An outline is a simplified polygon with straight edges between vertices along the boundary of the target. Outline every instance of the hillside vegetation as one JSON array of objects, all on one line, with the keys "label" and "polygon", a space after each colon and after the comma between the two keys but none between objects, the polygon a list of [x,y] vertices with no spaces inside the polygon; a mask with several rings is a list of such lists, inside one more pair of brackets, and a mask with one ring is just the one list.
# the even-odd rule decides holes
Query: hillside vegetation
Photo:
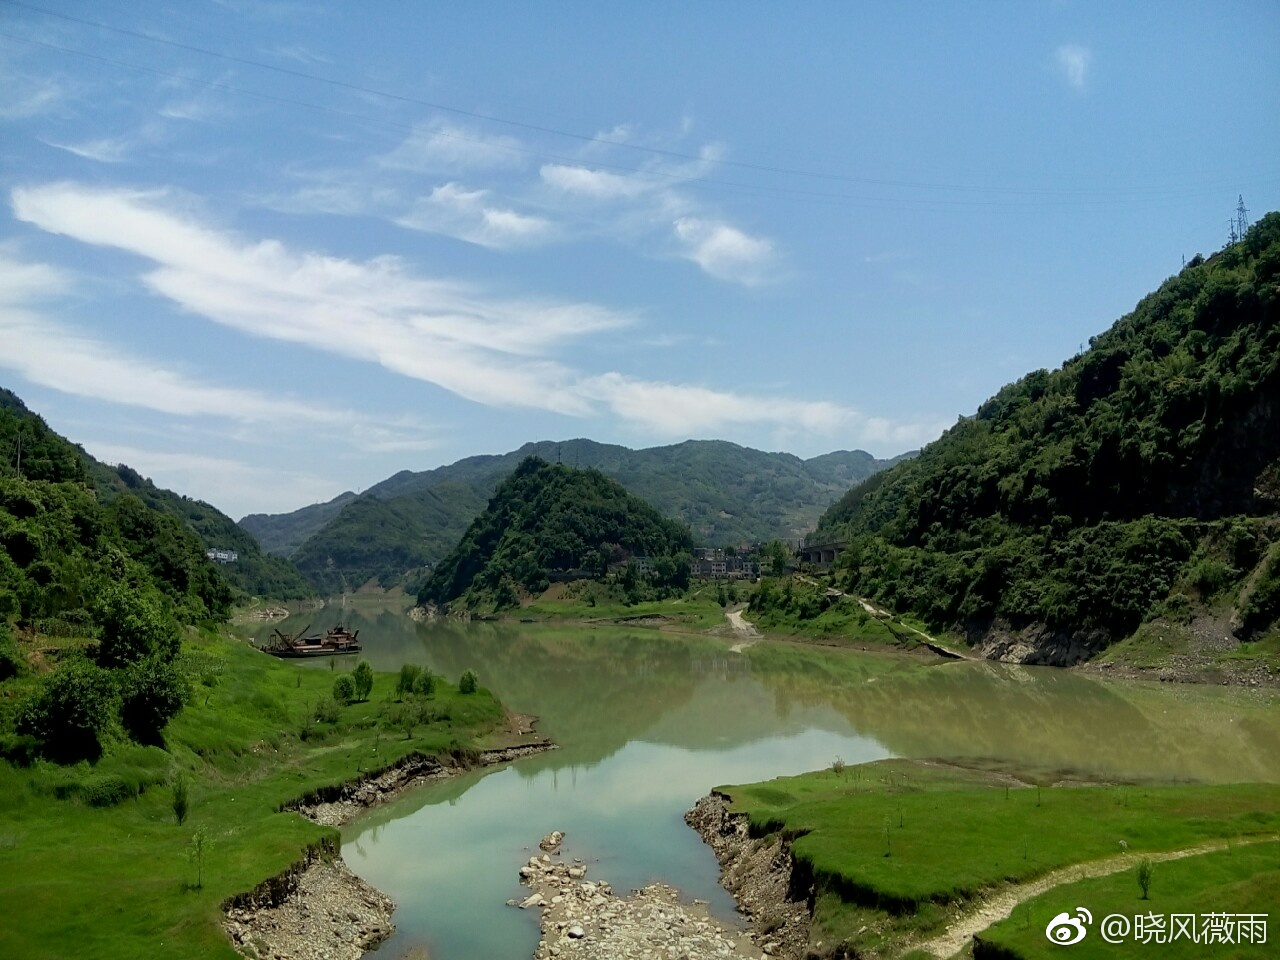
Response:
[{"label": "hillside vegetation", "polygon": [[1242,239],[1206,261],[1198,257],[1056,371],[1037,370],[1008,386],[915,457],[854,487],[824,514],[815,537],[850,541],[836,578],[844,588],[925,619],[935,629],[957,628],[992,654],[1035,662],[1069,663],[1091,655],[1158,616],[1172,628],[1208,621],[1219,639],[1227,626],[1239,642],[1273,638],[1280,604],[1280,214],[1269,214]]},{"label": "hillside vegetation", "polygon": [[[209,504],[161,488],[126,465],[104,465],[53,431],[12,392],[0,389],[0,477],[40,483],[70,484],[83,488],[77,492],[60,486],[60,496],[87,496],[109,511],[114,526],[134,551],[147,551],[156,555],[151,566],[164,572],[166,582],[193,578],[225,581],[235,597],[259,596],[290,600],[310,596],[313,590],[289,561],[264,553],[254,538],[227,516]],[[214,569],[203,555],[208,548],[230,549],[238,553],[238,561]]]},{"label": "hillside vegetation", "polygon": [[654,566],[653,582],[660,588],[681,589],[687,585],[693,540],[687,527],[662,515],[599,471],[578,469],[529,457],[500,485],[484,511],[471,524],[454,550],[437,566],[419,593],[419,603],[445,604],[458,603],[469,608],[503,608],[515,605],[522,595],[541,593],[558,572],[581,571],[602,579],[610,566],[646,555]]},{"label": "hillside vegetation", "polygon": [[268,549],[291,557],[314,585],[326,592],[355,588],[373,578],[388,587],[443,559],[506,476],[528,456],[601,471],[666,516],[690,525],[698,543],[712,545],[796,537],[811,529],[824,509],[853,484],[896,461],[877,460],[863,451],[840,451],[805,460],[783,453],[766,453],[722,441],[691,441],[671,446],[637,450],[580,439],[561,442],[531,443],[505,455],[471,457],[432,471],[398,473],[356,497],[351,494],[284,515],[249,515],[240,522]]}]

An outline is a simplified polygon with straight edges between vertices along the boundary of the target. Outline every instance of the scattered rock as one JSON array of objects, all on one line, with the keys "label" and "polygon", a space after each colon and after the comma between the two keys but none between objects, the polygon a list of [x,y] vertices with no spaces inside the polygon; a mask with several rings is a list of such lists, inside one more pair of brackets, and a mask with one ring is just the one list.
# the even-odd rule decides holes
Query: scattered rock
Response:
[{"label": "scattered rock", "polygon": [[576,960],[629,960],[633,958],[678,958],[699,960],[757,960],[761,952],[744,935],[728,929],[708,914],[705,903],[682,903],[675,888],[656,882],[625,897],[614,897],[609,883],[583,880],[587,869],[579,864],[567,865],[544,856],[532,858],[520,871],[521,881],[535,890],[520,906],[539,900],[541,939],[534,960],[569,958]]},{"label": "scattered rock", "polygon": [[235,948],[247,958],[271,957],[277,960],[356,960],[391,934],[395,929],[391,919],[394,902],[353,874],[340,858],[314,860],[296,875],[293,889],[279,902],[246,907],[233,907],[225,912],[223,925]]},{"label": "scattered rock", "polygon": [[[267,879],[249,892],[229,898],[223,905],[224,927],[235,950],[250,960],[268,956],[274,960],[355,960],[392,934],[395,928],[390,919],[395,903],[352,873],[339,856],[335,844],[321,845],[280,875]],[[340,786],[316,792],[286,806],[323,825],[341,826],[363,811],[395,797],[414,785],[455,775],[463,769],[421,754],[411,754],[389,767]],[[479,765],[502,763],[557,747],[553,742],[541,742],[480,752]]]},{"label": "scattered rock", "polygon": [[539,848],[548,852],[556,852],[564,840],[565,834],[561,831],[556,830],[549,834],[542,839],[539,844]]}]

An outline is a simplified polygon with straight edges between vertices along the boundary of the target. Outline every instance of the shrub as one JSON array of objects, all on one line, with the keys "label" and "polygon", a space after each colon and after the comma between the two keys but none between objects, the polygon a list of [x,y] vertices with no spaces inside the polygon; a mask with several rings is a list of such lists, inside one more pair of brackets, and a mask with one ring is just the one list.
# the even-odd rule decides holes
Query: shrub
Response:
[{"label": "shrub", "polygon": [[40,740],[30,735],[2,734],[0,738],[0,756],[15,766],[20,767],[29,767],[40,754]]},{"label": "shrub", "polygon": [[333,699],[343,704],[352,704],[356,699],[356,691],[355,684],[351,676],[347,674],[341,674],[335,681],[333,687]]},{"label": "shrub", "polygon": [[108,672],[86,661],[72,661],[46,677],[39,688],[24,702],[19,711],[16,727],[18,733],[32,736],[41,742],[43,754],[62,763],[97,757],[101,752],[99,737],[116,714],[117,703],[115,686]]},{"label": "shrub", "polygon": [[101,666],[114,667],[135,663],[153,656],[169,662],[176,657],[179,647],[179,637],[176,625],[162,610],[158,600],[122,583],[114,582],[103,587],[98,598],[95,614],[101,628],[97,660]]},{"label": "shrub", "polygon": [[396,690],[397,696],[401,698],[414,692],[415,688],[415,683],[423,670],[419,665],[405,662],[400,669]]},{"label": "shrub", "polygon": [[13,677],[23,672],[25,668],[25,659],[15,640],[11,631],[7,624],[0,623],[0,682]]},{"label": "shrub", "polygon": [[1151,860],[1145,858],[1138,864],[1137,871],[1137,881],[1142,892],[1142,899],[1149,899],[1149,889],[1153,873],[1153,866]]},{"label": "shrub", "polygon": [[429,668],[423,668],[418,674],[414,682],[413,692],[421,696],[427,697],[432,696],[435,690],[436,681],[436,677]]},{"label": "shrub", "polygon": [[[324,697],[317,701],[313,715],[315,720],[332,724],[338,721],[340,714],[340,705],[334,697]],[[335,682],[335,696],[337,691],[338,682]],[[338,679],[349,679],[344,676]],[[305,735],[306,727],[303,728]]]},{"label": "shrub", "polygon": [[372,667],[367,660],[361,659],[357,664],[352,674],[353,685],[356,699],[363,701],[368,700],[372,690],[374,679]]},{"label": "shrub", "polygon": [[95,807],[113,806],[134,796],[134,791],[122,777],[114,774],[107,774],[91,778],[83,784],[81,793],[86,803]]},{"label": "shrub", "polygon": [[141,743],[156,744],[160,741],[160,732],[169,721],[180,712],[190,695],[190,689],[185,676],[174,664],[154,657],[128,668],[121,686],[121,720],[126,730],[132,738]]},{"label": "shrub", "polygon": [[474,694],[478,687],[478,678],[475,672],[469,669],[463,673],[459,681],[458,688],[460,694]]}]

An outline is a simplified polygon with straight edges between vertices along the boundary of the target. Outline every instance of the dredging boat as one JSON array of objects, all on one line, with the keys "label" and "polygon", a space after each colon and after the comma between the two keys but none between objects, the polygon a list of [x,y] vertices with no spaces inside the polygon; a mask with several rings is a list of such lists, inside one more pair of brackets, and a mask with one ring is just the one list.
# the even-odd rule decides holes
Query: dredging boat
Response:
[{"label": "dredging boat", "polygon": [[262,647],[263,651],[282,658],[301,658],[338,655],[360,652],[363,648],[358,639],[359,629],[353,632],[340,625],[331,628],[323,634],[307,635],[309,626],[296,634],[290,635],[276,629],[268,643]]}]

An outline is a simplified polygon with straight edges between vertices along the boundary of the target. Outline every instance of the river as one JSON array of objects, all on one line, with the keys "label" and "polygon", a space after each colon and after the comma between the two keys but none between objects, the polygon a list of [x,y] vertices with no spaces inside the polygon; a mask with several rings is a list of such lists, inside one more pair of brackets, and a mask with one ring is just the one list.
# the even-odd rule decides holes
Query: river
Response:
[{"label": "river", "polygon": [[359,606],[290,619],[286,629],[342,623],[360,630],[366,656],[378,670],[395,671],[404,661],[424,664],[454,680],[468,668],[512,710],[540,716],[539,730],[563,745],[559,750],[424,788],[357,820],[343,831],[343,856],[354,871],[397,900],[397,932],[377,953],[389,960],[426,953],[433,960],[527,960],[537,943],[536,916],[504,905],[523,894],[516,873],[542,836],[557,828],[569,833],[564,854],[588,861],[592,877],[609,881],[619,893],[659,878],[704,901],[730,925],[737,922],[710,852],[682,821],[683,812],[715,785],[764,779],[828,766],[838,758],[849,764],[894,756],[993,760],[1054,779],[1091,778],[1280,782],[1280,695],[1273,691],[1185,685],[1112,682],[1062,670],[967,662],[930,663],[893,653],[873,654],[769,642],[734,653],[728,640],[633,629],[493,624],[415,624],[400,610]]}]

